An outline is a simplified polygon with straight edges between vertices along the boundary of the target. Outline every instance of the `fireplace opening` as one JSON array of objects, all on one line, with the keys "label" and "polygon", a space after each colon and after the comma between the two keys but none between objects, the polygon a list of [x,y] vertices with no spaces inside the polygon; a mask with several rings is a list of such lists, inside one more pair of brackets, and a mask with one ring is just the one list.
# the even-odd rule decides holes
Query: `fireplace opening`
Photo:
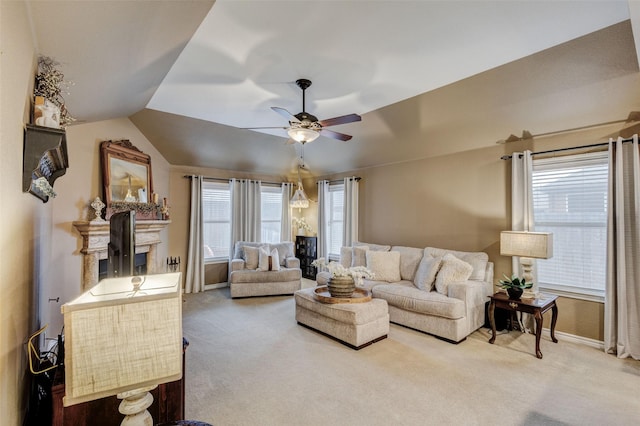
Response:
[{"label": "fireplace opening", "polygon": [[[146,275],[147,271],[147,253],[136,253],[134,261],[134,275]],[[108,259],[100,259],[99,262],[98,279],[99,281],[103,279],[108,278]]]}]

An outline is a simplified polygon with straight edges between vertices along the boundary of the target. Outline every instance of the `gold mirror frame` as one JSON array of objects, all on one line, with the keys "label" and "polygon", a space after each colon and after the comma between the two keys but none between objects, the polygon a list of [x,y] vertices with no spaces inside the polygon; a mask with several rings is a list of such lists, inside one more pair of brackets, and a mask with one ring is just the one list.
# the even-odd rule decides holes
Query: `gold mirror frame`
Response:
[{"label": "gold mirror frame", "polygon": [[131,144],[130,140],[110,141],[101,142],[101,164],[103,175],[103,193],[105,202],[108,208],[114,203],[148,203],[152,202],[153,191],[151,163],[150,156],[144,153]]}]

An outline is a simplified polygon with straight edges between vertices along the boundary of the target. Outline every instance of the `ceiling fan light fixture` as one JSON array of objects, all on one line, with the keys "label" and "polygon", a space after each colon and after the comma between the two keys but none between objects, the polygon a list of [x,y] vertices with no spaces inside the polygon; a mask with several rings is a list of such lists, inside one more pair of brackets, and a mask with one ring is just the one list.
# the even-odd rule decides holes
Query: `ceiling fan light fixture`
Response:
[{"label": "ceiling fan light fixture", "polygon": [[300,127],[296,128],[291,127],[288,131],[289,137],[297,142],[302,143],[307,143],[313,141],[319,137],[319,132],[315,130]]}]

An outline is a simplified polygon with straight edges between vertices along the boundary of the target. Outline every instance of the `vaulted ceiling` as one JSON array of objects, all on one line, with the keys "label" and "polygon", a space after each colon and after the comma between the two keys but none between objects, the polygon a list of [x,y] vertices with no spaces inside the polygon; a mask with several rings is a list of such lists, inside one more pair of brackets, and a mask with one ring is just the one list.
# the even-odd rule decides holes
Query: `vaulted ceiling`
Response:
[{"label": "vaulted ceiling", "polygon": [[323,119],[353,113],[362,114],[362,121],[330,128],[354,136],[349,143],[322,137],[304,147],[305,164],[315,176],[491,146],[508,135],[525,129],[535,134],[624,118],[631,110],[640,110],[640,83],[634,29],[640,34],[640,5],[637,1],[262,1],[226,0],[208,1],[46,1],[27,1],[38,53],[58,60],[66,78],[74,83],[65,99],[69,110],[82,123],[127,116],[171,164],[277,174],[292,174],[303,153],[300,144],[286,144],[286,131],[277,129],[266,133],[242,128],[287,125],[286,119],[269,109],[275,105],[296,114],[302,110],[301,92],[294,80],[306,77],[314,82],[306,93],[306,110]]}]

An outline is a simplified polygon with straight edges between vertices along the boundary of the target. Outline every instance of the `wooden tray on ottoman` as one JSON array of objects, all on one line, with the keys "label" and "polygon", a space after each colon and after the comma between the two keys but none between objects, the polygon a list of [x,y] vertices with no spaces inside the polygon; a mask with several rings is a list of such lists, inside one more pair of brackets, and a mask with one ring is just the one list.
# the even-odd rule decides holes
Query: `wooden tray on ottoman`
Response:
[{"label": "wooden tray on ottoman", "polygon": [[356,287],[351,297],[347,298],[342,298],[332,297],[329,292],[327,286],[320,286],[315,289],[314,295],[315,299],[323,303],[334,304],[362,303],[366,302],[371,301],[371,292],[366,289]]}]

